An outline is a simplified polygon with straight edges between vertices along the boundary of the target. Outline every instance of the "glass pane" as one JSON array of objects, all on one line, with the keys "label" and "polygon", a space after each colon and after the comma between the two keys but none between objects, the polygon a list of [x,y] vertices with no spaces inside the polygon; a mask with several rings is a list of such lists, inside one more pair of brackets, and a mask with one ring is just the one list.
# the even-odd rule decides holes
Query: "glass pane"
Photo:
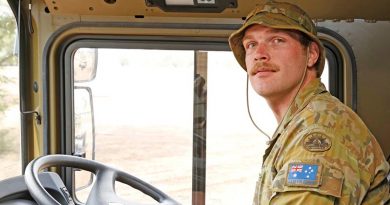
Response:
[{"label": "glass pane", "polygon": [[[208,99],[207,132],[207,163],[206,186],[206,205],[225,205],[252,204],[253,195],[256,181],[260,171],[262,160],[262,155],[266,147],[265,143],[267,138],[260,133],[252,124],[248,115],[246,103],[246,73],[239,65],[231,52],[209,52],[208,65]],[[254,92],[249,84],[249,102],[252,115],[257,125],[266,132],[271,134],[275,128],[276,121],[264,100],[259,97]]]},{"label": "glass pane", "polygon": [[[246,99],[249,95],[249,108],[255,123],[271,137],[276,127],[276,121],[266,102],[253,91],[250,85],[247,93],[246,72],[239,67],[231,52],[213,51],[201,51],[206,68],[197,68],[195,77],[194,72],[195,63],[198,67],[202,62],[194,62],[194,51],[151,50],[133,49],[99,49],[96,76],[91,82],[80,82],[75,85],[90,87],[92,91],[96,131],[96,160],[119,168],[157,187],[182,204],[207,205],[224,205],[251,204],[257,179],[260,171],[266,139],[253,125],[248,115]],[[115,187],[120,196],[132,201],[151,203],[150,199],[118,182]],[[202,133],[201,141],[196,130],[206,115],[207,125],[206,134]],[[89,175],[78,173],[76,177],[76,184],[88,183]],[[89,189],[77,193],[78,199],[85,201]],[[204,165],[206,158],[206,173],[202,167],[194,168],[194,175],[192,165]],[[92,139],[86,141],[87,150],[91,150]],[[202,179],[206,185],[206,192],[197,186],[202,186]],[[207,101],[207,109],[201,106]],[[90,158],[92,150],[85,155]],[[207,115],[202,114],[203,110],[207,110]],[[199,197],[193,201],[193,196]],[[200,154],[195,153],[200,149]],[[199,183],[195,187],[194,182]],[[202,151],[205,147],[207,152]],[[204,94],[198,96],[199,92]]]},{"label": "glass pane", "polygon": [[329,64],[327,59],[326,58],[325,63],[324,70],[321,76],[321,82],[323,82],[327,90],[329,91],[329,84],[332,82],[329,82]]},{"label": "glass pane", "polygon": [[[96,131],[96,160],[114,166],[131,174],[157,187],[182,204],[190,204],[191,196],[192,164],[192,130],[194,55],[194,51],[143,50],[139,49],[98,49],[98,64],[96,76],[91,82],[78,83],[78,84],[92,88]],[[119,195],[131,201],[143,200],[122,190],[124,186],[117,186]],[[78,193],[77,197],[81,199],[86,198]],[[81,174],[76,182],[83,180]]]},{"label": "glass pane", "polygon": [[21,174],[21,167],[20,148],[21,144],[20,139],[20,123],[19,100],[19,72],[18,59],[14,53],[16,40],[16,22],[6,0],[0,0],[0,61],[0,140],[0,169],[1,167],[0,176],[0,180]]}]

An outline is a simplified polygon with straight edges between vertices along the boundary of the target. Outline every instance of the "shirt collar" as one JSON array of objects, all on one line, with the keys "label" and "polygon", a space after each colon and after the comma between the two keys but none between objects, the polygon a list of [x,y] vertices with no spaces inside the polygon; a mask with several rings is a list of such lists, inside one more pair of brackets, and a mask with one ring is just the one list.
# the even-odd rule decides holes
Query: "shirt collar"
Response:
[{"label": "shirt collar", "polygon": [[295,115],[299,112],[306,107],[313,97],[323,92],[326,92],[326,88],[324,84],[320,81],[320,78],[316,78],[318,79],[313,80],[302,89],[299,92],[285,115],[285,116],[275,132],[273,136],[273,139],[278,137],[277,136],[284,130]]}]

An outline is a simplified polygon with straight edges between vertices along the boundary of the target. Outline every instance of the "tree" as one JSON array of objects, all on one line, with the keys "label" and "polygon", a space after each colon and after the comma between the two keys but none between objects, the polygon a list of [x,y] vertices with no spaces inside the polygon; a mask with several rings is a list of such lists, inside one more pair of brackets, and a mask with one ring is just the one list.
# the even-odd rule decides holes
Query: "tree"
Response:
[{"label": "tree", "polygon": [[[16,26],[16,22],[12,12],[8,5],[7,0],[0,0],[0,123],[4,116],[4,112],[14,103],[13,99],[9,100],[8,94],[6,90],[4,89],[4,85],[12,81],[5,75],[3,71],[7,68],[14,67],[16,68],[18,61],[17,57],[14,52],[15,48]],[[0,127],[0,153],[10,151],[13,143],[14,137],[7,137],[9,134],[9,130],[4,128]]]},{"label": "tree", "polygon": [[0,0],[0,46],[1,44],[0,51],[0,67],[15,65],[17,65],[17,59],[15,55],[14,54],[15,41],[16,33],[16,23],[15,18],[6,1],[7,0]]},{"label": "tree", "polygon": [[[15,44],[16,30],[16,22],[11,10],[10,9],[6,0],[0,0],[0,57],[0,99],[4,99],[6,95],[6,91],[2,89],[2,84],[9,82],[9,79],[3,75],[1,71],[5,68],[9,66],[17,66],[17,58],[14,51]],[[5,100],[0,100],[0,115],[8,108],[8,104]]]}]

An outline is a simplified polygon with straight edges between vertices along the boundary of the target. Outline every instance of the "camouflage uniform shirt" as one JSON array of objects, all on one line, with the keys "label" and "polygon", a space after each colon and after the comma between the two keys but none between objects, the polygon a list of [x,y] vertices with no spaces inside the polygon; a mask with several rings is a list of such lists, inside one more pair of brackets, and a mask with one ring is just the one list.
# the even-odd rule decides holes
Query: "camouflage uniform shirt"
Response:
[{"label": "camouflage uniform shirt", "polygon": [[264,156],[262,170],[256,186],[256,191],[253,205],[262,205],[275,204],[279,205],[292,204],[326,205],[331,204],[354,205],[362,204],[373,205],[390,203],[389,188],[387,177],[389,166],[377,141],[359,117],[349,108],[327,92],[320,80],[316,79],[300,91],[281,124],[275,133]]}]

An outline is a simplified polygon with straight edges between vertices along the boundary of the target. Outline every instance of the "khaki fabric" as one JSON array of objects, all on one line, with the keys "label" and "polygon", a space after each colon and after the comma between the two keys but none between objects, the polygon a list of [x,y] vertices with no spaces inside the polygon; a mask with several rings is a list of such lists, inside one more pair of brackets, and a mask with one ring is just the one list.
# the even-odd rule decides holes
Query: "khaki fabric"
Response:
[{"label": "khaki fabric", "polygon": [[[264,156],[262,170],[257,183],[253,205],[261,205],[275,204],[279,205],[290,204],[314,204],[318,205],[325,204],[356,205],[360,204],[375,205],[390,203],[389,188],[387,177],[389,170],[389,166],[378,143],[360,118],[348,107],[327,92],[324,85],[317,79],[300,91],[277,131],[276,131]],[[293,171],[292,164],[312,165],[318,168],[316,180],[308,182],[307,180],[289,181],[289,176]]]}]

